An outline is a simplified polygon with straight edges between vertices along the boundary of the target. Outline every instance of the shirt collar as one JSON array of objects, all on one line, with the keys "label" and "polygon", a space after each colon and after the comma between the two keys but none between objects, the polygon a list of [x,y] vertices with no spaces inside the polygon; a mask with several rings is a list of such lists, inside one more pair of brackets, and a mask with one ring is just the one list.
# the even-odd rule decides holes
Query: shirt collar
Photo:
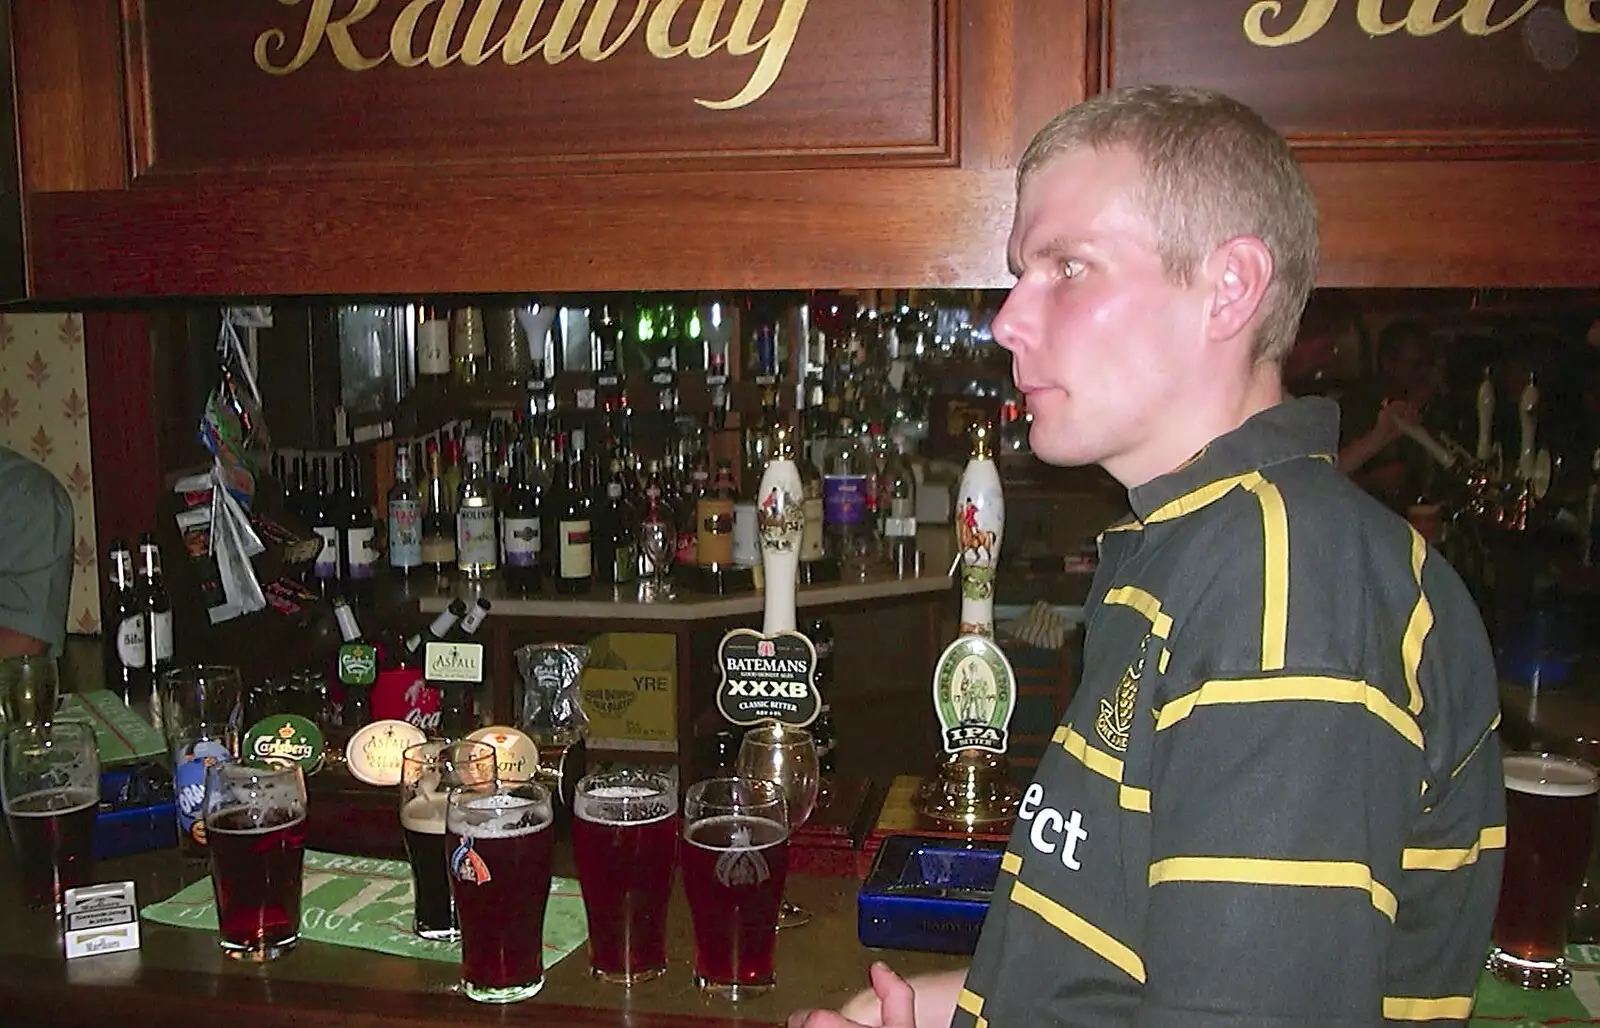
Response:
[{"label": "shirt collar", "polygon": [[1140,523],[1181,516],[1218,498],[1254,472],[1295,458],[1318,457],[1331,460],[1337,452],[1339,409],[1336,403],[1322,396],[1285,400],[1249,418],[1241,426],[1215,439],[1181,467],[1129,491],[1130,507]]}]

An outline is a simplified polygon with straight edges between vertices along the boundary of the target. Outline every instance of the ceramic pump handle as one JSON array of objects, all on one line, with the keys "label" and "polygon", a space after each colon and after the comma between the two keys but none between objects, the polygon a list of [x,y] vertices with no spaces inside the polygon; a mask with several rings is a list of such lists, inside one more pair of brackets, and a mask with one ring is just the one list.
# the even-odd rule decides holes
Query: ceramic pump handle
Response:
[{"label": "ceramic pump handle", "polygon": [[763,632],[767,635],[796,630],[798,569],[801,542],[804,526],[804,493],[798,467],[793,459],[792,439],[785,426],[777,430],[774,457],[767,463],[757,491],[757,518],[763,563],[764,593]]},{"label": "ceramic pump handle", "polygon": [[1520,449],[1518,465],[1519,476],[1524,479],[1532,478],[1534,472],[1536,417],[1539,400],[1539,391],[1531,375],[1520,396],[1518,407],[1520,435]]},{"label": "ceramic pump handle", "polygon": [[1477,460],[1486,463],[1492,459],[1492,427],[1495,408],[1495,390],[1490,372],[1486,369],[1483,379],[1478,387],[1476,399],[1477,431],[1475,455]]},{"label": "ceramic pump handle", "polygon": [[985,424],[974,427],[971,455],[958,484],[955,509],[956,533],[962,583],[961,634],[993,635],[995,581],[1005,523],[1004,501],[999,472],[990,447],[991,427]]}]

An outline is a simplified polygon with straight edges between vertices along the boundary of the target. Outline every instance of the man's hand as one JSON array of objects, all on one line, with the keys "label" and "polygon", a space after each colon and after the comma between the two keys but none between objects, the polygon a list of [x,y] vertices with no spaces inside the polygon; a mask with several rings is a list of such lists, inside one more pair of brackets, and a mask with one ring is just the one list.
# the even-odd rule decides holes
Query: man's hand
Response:
[{"label": "man's hand", "polygon": [[849,1001],[837,1012],[817,1010],[801,1010],[791,1015],[787,1022],[788,1028],[853,1028],[858,1025],[867,1028],[916,1028],[915,994],[912,986],[881,962],[875,962],[870,969],[871,988],[860,993]]},{"label": "man's hand", "polygon": [[1420,412],[1414,404],[1405,400],[1391,400],[1384,403],[1379,412],[1371,434],[1381,447],[1399,438],[1404,427],[1417,425],[1420,421]]}]

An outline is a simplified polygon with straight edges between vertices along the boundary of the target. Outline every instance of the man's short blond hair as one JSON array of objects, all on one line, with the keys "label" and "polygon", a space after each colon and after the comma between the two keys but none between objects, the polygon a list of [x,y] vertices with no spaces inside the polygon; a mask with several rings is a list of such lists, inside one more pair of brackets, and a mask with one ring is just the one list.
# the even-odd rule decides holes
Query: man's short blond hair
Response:
[{"label": "man's short blond hair", "polygon": [[1124,146],[1137,157],[1143,173],[1134,196],[1156,232],[1159,253],[1169,278],[1186,286],[1203,260],[1220,244],[1242,235],[1260,238],[1272,255],[1275,270],[1260,309],[1254,352],[1257,359],[1281,363],[1294,344],[1300,319],[1315,280],[1318,260],[1318,219],[1314,196],[1286,141],[1252,109],[1222,94],[1207,90],[1162,86],[1138,86],[1108,91],[1061,113],[1036,134],[1018,164],[1018,187],[1057,157],[1086,146],[1100,151]]}]

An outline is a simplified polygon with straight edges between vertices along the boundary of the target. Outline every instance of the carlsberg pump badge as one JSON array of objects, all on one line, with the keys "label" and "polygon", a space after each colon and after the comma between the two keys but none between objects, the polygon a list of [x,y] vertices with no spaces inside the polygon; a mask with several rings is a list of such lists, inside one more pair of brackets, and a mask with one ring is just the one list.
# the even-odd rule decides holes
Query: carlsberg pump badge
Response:
[{"label": "carlsberg pump badge", "polygon": [[939,720],[944,751],[953,754],[965,749],[977,749],[999,754],[1008,752],[1009,725],[1016,703],[1015,674],[1004,652],[990,637],[968,636],[958,639],[945,649],[936,666],[933,689],[936,714]]}]

